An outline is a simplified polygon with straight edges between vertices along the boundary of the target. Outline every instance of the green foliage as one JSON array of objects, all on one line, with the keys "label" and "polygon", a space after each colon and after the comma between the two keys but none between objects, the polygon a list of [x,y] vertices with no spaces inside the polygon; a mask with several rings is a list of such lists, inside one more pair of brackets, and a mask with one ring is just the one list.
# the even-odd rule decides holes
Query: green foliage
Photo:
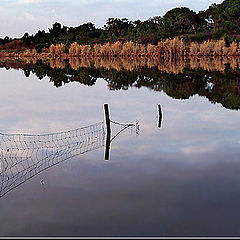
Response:
[{"label": "green foliage", "polygon": [[110,38],[110,42],[113,43],[117,41],[117,38],[115,34],[113,33]]},{"label": "green foliage", "polygon": [[106,40],[106,37],[104,33],[102,32],[100,37],[99,38],[99,42],[102,44],[104,44]]},{"label": "green foliage", "polygon": [[81,44],[87,44],[89,39],[88,37],[88,33],[84,31],[80,32],[77,36],[77,42],[79,42]]},{"label": "green foliage", "polygon": [[217,29],[214,34],[214,38],[217,39],[219,39],[223,37],[226,33],[226,31],[222,29]]},{"label": "green foliage", "polygon": [[65,53],[69,53],[69,49],[72,43],[71,41],[67,40],[66,39],[65,46]]},{"label": "green foliage", "polygon": [[42,43],[38,44],[35,46],[35,48],[37,52],[38,53],[42,53],[42,49],[44,48],[44,44],[40,44]]},{"label": "green foliage", "polygon": [[191,41],[201,43],[208,40],[209,39],[211,39],[211,35],[210,35],[207,33],[201,33],[194,35],[191,39]]},{"label": "green foliage", "polygon": [[122,36],[124,36],[127,32],[128,28],[131,24],[127,18],[121,18],[123,19],[115,18],[108,18],[106,24],[104,25],[104,29],[108,31],[110,35],[114,34],[119,37]]},{"label": "green foliage", "polygon": [[221,29],[225,30],[229,33],[230,32],[239,32],[240,22],[240,0],[224,0],[223,3],[219,4],[213,9],[212,14],[215,21],[215,25],[216,29]]},{"label": "green foliage", "polygon": [[233,41],[233,39],[229,36],[227,34],[224,38],[225,42],[227,47],[231,46],[230,45]]},{"label": "green foliage", "polygon": [[23,43],[27,43],[25,44],[30,45],[31,44],[31,40],[32,38],[28,35],[30,34],[26,32],[21,39]]},{"label": "green foliage", "polygon": [[204,23],[204,19],[200,17],[197,13],[192,10],[188,8],[184,7],[178,8],[178,7],[169,11],[163,16],[162,23],[162,30],[167,37],[173,37],[178,35],[187,34],[196,34],[202,31],[203,29]]},{"label": "green foliage", "polygon": [[61,32],[62,28],[61,23],[55,22],[52,27],[53,28],[49,28],[49,31],[50,35],[55,36],[53,37],[59,36],[57,35]]}]

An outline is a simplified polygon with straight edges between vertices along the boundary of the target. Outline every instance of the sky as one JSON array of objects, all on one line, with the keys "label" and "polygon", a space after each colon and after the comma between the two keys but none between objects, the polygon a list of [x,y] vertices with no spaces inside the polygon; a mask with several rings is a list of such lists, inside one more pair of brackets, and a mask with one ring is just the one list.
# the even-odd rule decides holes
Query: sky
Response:
[{"label": "sky", "polygon": [[6,35],[13,38],[16,37],[21,37],[26,31],[30,34],[35,34],[40,29],[46,31],[56,21],[68,26],[76,26],[88,22],[94,23],[96,27],[102,27],[109,17],[116,17],[121,18],[125,17],[132,21],[137,19],[144,20],[154,16],[162,16],[169,10],[175,7],[188,7],[197,12],[206,9],[213,3],[221,3],[223,0],[0,0],[0,38],[4,38]]}]

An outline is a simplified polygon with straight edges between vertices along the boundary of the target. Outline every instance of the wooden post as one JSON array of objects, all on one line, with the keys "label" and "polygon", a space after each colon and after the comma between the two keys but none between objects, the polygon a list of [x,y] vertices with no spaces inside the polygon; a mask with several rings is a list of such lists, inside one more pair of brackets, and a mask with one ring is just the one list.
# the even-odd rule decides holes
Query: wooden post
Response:
[{"label": "wooden post", "polygon": [[104,104],[105,117],[107,129],[106,147],[105,152],[105,160],[109,160],[110,146],[111,132],[110,121],[110,117],[108,104]]},{"label": "wooden post", "polygon": [[107,129],[107,132],[111,132],[110,123],[110,117],[108,104],[104,104],[105,117]]},{"label": "wooden post", "polygon": [[158,122],[158,128],[161,128],[162,119],[162,115],[161,106],[159,103],[158,108],[159,117]]}]

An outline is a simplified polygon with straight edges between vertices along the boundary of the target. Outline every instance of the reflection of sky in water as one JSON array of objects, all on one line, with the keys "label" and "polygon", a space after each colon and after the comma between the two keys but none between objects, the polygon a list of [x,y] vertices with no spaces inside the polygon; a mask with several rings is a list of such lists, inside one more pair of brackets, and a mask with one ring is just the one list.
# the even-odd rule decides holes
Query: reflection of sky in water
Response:
[{"label": "reflection of sky in water", "polygon": [[[111,147],[111,162],[103,161],[103,149],[97,150],[60,164],[40,174],[2,198],[1,203],[0,229],[1,235],[31,234],[40,235],[136,235],[201,235],[240,235],[240,222],[238,202],[240,198],[240,167],[239,156],[240,132],[239,127],[240,117],[239,112],[225,109],[219,104],[211,104],[206,98],[195,96],[187,100],[178,100],[170,98],[163,93],[155,92],[145,88],[137,89],[133,88],[126,91],[108,91],[105,81],[97,81],[96,86],[88,87],[75,83],[71,83],[57,89],[46,78],[41,81],[34,76],[25,79],[23,71],[1,70],[0,108],[1,106],[0,125],[1,132],[45,133],[71,129],[94,123],[103,120],[103,103],[109,103],[112,119],[121,122],[132,122],[139,119],[141,132],[137,135],[128,131],[123,133],[115,139]],[[162,129],[157,128],[158,121],[157,104],[162,105],[163,115]],[[45,179],[45,186],[39,183],[41,179]]]}]

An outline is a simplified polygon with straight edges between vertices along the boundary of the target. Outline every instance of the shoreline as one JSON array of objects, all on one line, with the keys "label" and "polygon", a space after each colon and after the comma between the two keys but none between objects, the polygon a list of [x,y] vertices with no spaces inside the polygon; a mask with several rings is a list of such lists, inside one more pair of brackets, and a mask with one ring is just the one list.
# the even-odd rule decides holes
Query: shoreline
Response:
[{"label": "shoreline", "polygon": [[172,73],[176,74],[183,73],[186,68],[195,70],[200,69],[208,71],[216,71],[225,72],[226,68],[233,70],[240,70],[240,57],[223,57],[219,56],[217,57],[193,57],[172,59],[168,58],[159,59],[153,58],[124,58],[120,57],[116,58],[103,57],[93,58],[76,57],[66,58],[46,58],[28,57],[20,58],[12,57],[0,58],[0,63],[5,66],[11,67],[17,69],[26,67],[30,65],[38,64],[38,61],[47,64],[52,68],[61,70],[65,69],[69,65],[73,70],[77,70],[81,68],[94,68],[98,69],[103,68],[108,70],[112,69],[118,71],[134,71],[140,70],[144,68],[156,68],[160,71],[168,73]]}]

